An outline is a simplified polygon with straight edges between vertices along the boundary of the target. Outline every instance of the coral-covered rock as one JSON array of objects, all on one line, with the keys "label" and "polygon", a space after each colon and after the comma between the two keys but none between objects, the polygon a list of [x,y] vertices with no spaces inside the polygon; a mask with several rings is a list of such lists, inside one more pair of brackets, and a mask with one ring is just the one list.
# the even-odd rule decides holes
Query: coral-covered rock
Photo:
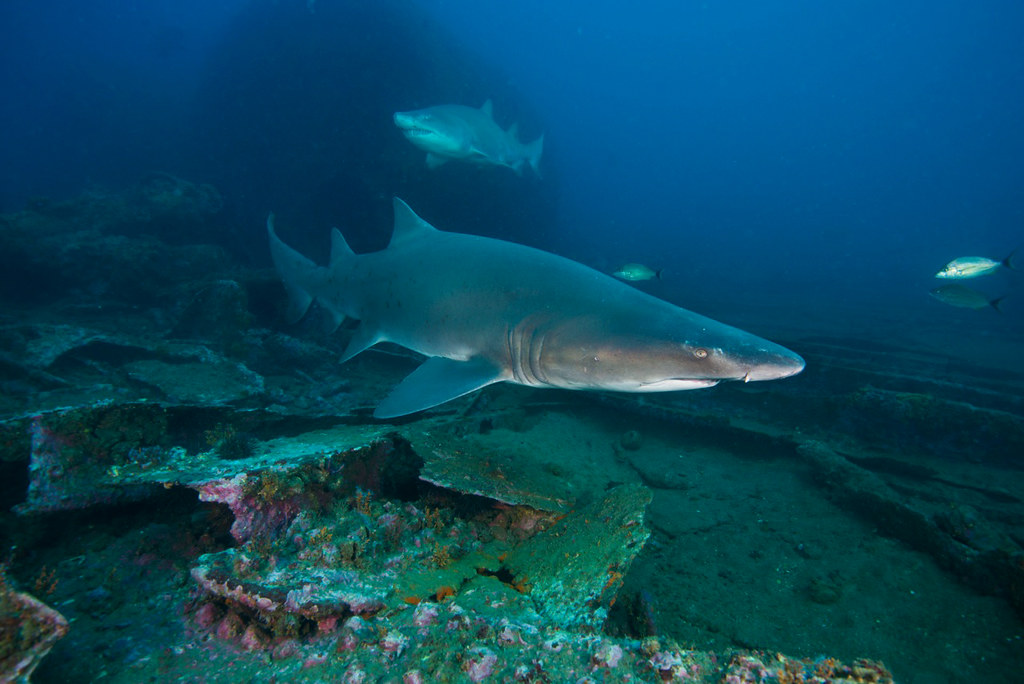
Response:
[{"label": "coral-covered rock", "polygon": [[16,591],[12,588],[2,567],[0,567],[0,682],[28,681],[32,673],[58,640],[67,633],[68,621],[59,613],[29,594]]}]

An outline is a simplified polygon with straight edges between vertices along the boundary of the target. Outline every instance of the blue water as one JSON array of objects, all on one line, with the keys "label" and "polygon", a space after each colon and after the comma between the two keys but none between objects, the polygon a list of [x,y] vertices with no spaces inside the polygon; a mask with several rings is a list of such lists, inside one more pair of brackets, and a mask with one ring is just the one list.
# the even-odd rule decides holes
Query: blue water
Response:
[{"label": "blue water", "polygon": [[[206,241],[221,245],[239,266],[269,267],[264,220],[274,210],[296,249],[324,262],[330,226],[338,225],[356,251],[379,249],[387,242],[394,194],[441,229],[482,234],[542,247],[608,272],[629,261],[664,271],[664,279],[636,284],[650,293],[767,337],[844,369],[843,349],[869,350],[874,381],[887,373],[887,350],[898,349],[885,389],[915,391],[922,376],[959,401],[958,386],[983,377],[1000,391],[1024,379],[1024,248],[1010,268],[966,283],[1002,308],[954,308],[929,296],[936,270],[957,256],[1005,257],[1024,244],[1024,3],[935,1],[779,2],[517,0],[0,0],[0,215],[93,192],[121,193],[155,171],[216,187],[225,202]],[[502,127],[518,122],[524,142],[545,134],[544,177],[452,163],[432,172],[392,123],[391,113],[451,102],[478,107],[489,98]],[[828,373],[812,364],[793,384],[808,397]],[[21,284],[0,281],[0,308]],[[153,303],[154,319],[174,316],[173,305]],[[997,406],[1019,402],[1008,389]]]},{"label": "blue water", "polygon": [[[661,267],[689,287],[744,288],[769,282],[780,293],[812,286],[840,297],[887,298],[909,287],[934,285],[926,278],[948,259],[968,253],[1002,258],[1024,239],[1024,61],[1020,45],[1024,8],[1013,2],[702,3],[694,2],[556,2],[479,3],[468,0],[423,1],[418,4],[441,25],[452,45],[508,80],[465,97],[474,105],[512,86],[538,118],[529,126],[546,134],[548,156],[558,164],[558,220],[555,234],[514,236],[610,269],[619,255]],[[212,67],[224,65],[225,36],[263,2],[131,1],[9,0],[0,8],[3,42],[0,64],[0,209],[15,210],[30,196],[71,194],[89,183],[128,182],[147,170],[193,171],[207,100],[195,100]],[[314,22],[345,2],[283,0]],[[404,51],[383,26],[365,38],[400,63]],[[265,55],[288,42],[280,33],[274,42],[240,46]],[[328,143],[291,132],[286,137],[305,147]],[[311,86],[295,94],[315,105],[321,96]],[[259,134],[270,140],[286,133],[269,126]],[[396,91],[393,109],[411,107]],[[499,101],[495,116],[510,122]],[[229,161],[211,155],[210,167]]]}]

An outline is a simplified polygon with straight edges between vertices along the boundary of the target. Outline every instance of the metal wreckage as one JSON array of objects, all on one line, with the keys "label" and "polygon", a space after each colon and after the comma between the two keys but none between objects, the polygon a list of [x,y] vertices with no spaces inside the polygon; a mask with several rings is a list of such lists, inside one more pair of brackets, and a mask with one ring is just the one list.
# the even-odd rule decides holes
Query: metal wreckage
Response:
[{"label": "metal wreckage", "polygon": [[[524,425],[552,410],[566,410],[559,397],[514,388],[476,395],[414,420],[375,422],[369,408],[407,363],[375,354],[339,371],[332,340],[296,337],[254,324],[250,294],[275,291],[271,274],[210,280],[227,258],[214,248],[166,247],[175,259],[151,258],[144,293],[109,269],[93,272],[61,267],[65,255],[104,245],[136,264],[154,240],[126,225],[198,233],[220,206],[214,190],[158,175],[127,194],[93,195],[4,217],[0,239],[44,279],[61,274],[66,289],[104,292],[106,308],[60,299],[32,316],[4,316],[0,326],[0,369],[3,385],[0,461],[17,514],[4,523],[10,547],[0,578],[0,681],[26,680],[57,644],[71,681],[517,681],[892,682],[892,675],[879,661],[787,656],[749,646],[714,651],[689,649],[658,628],[658,608],[641,592],[623,590],[624,581],[652,533],[646,511],[654,490],[679,487],[672,472],[648,467],[634,458],[643,436],[632,430],[608,446],[622,478],[565,459],[557,443],[534,439]],[[615,412],[642,410],[648,418],[790,448],[838,502],[878,520],[953,564],[969,582],[995,583],[1010,601],[1019,601],[1024,554],[974,508],[933,514],[885,481],[900,464],[856,455],[850,445],[778,428],[798,395],[784,397],[768,412],[759,396],[736,393],[715,408],[714,399],[684,408],[657,400],[612,406]],[[1000,447],[1024,434],[1012,412],[961,409],[957,403],[878,388],[848,394],[843,404],[819,409],[854,425],[887,401],[916,421],[944,415],[998,426]],[[161,292],[166,314],[123,302]]]},{"label": "metal wreckage", "polygon": [[[96,559],[80,558],[78,583],[90,602],[118,594],[125,611],[140,606],[167,614],[133,645],[141,652],[122,671],[102,673],[117,682],[146,676],[202,681],[332,680],[349,681],[583,681],[634,677],[642,681],[834,681],[890,681],[885,668],[869,660],[845,664],[826,658],[803,660],[756,652],[718,654],[686,649],[663,637],[621,638],[601,633],[631,564],[651,533],[643,518],[651,493],[643,484],[621,484],[586,502],[578,502],[559,479],[510,452],[476,450],[473,437],[458,434],[463,417],[444,416],[399,426],[342,423],[264,439],[252,435],[298,432],[306,421],[255,412],[140,402],[55,411],[27,418],[31,456],[28,495],[19,513],[37,515],[138,501],[158,506],[165,490],[191,490],[205,506],[195,513],[184,531],[166,523],[144,548],[115,550],[116,566],[97,567],[97,561],[112,562],[110,549],[98,550]],[[68,627],[58,613],[9,588],[8,615],[21,615],[20,633],[38,632],[40,638],[20,645],[12,672],[28,672]],[[148,441],[180,425],[216,421],[204,434],[207,448],[197,451]],[[233,540],[226,548],[198,553],[216,543],[202,537],[220,524]],[[181,581],[182,564],[187,562],[190,583]],[[31,611],[14,605],[14,601],[33,601]],[[76,623],[103,622],[94,615]],[[97,588],[87,587],[106,571]]]}]

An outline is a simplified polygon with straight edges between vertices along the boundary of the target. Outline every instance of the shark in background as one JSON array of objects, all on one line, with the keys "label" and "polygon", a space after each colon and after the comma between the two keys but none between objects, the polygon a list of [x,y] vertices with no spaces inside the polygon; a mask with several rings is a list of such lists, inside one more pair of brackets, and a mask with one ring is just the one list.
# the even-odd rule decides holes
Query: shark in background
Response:
[{"label": "shark in background", "polygon": [[394,113],[394,123],[414,145],[427,152],[427,166],[432,169],[451,160],[459,160],[480,165],[506,166],[521,174],[523,165],[528,165],[539,178],[541,174],[539,166],[543,149],[543,135],[531,143],[523,144],[518,139],[517,124],[513,124],[506,132],[494,121],[492,102],[488,99],[480,109],[454,104],[439,105],[418,110]]},{"label": "shark in background", "polygon": [[402,200],[394,198],[394,231],[387,249],[357,256],[348,246],[339,230],[333,229],[330,264],[322,268],[278,239],[271,214],[267,225],[272,257],[289,297],[288,318],[297,322],[315,299],[332,317],[336,328],[348,317],[361,320],[341,359],[341,363],[381,341],[392,342],[430,357],[392,390],[373,412],[376,418],[391,418],[425,410],[497,382],[564,389],[651,392],[706,388],[725,380],[752,381],[779,379],[793,375],[805,368],[803,359],[782,346],[660,300],[596,270],[557,255],[497,239],[438,230],[415,214]]}]

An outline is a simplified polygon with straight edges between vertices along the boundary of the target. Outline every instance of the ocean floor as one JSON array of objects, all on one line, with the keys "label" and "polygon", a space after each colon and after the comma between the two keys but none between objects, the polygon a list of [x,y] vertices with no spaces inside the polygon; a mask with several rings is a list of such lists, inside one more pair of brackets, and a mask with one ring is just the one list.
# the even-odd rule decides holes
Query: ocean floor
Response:
[{"label": "ocean floor", "polygon": [[[282,324],[280,286],[269,272],[238,269],[217,249],[163,246],[149,236],[112,238],[120,216],[139,216],[123,199],[91,196],[80,201],[111,224],[79,230],[76,204],[4,217],[0,239],[46,268],[84,245],[137,263],[141,249],[151,265],[146,293],[75,257],[64,288],[0,316],[0,542],[0,672],[41,682],[500,681],[882,682],[1016,682],[1024,662],[1024,378],[1008,338],[942,340],[942,326],[921,325],[883,342],[860,335],[854,312],[841,327],[810,319],[803,330],[775,331],[770,312],[750,313],[749,327],[804,354],[808,370],[793,379],[663,395],[629,396],[494,386],[424,414],[388,423],[371,418],[374,404],[419,361],[388,346],[336,364],[351,329],[325,336],[314,314],[299,327]],[[138,202],[202,194],[159,192]],[[185,181],[160,176],[157,189]]]}]

